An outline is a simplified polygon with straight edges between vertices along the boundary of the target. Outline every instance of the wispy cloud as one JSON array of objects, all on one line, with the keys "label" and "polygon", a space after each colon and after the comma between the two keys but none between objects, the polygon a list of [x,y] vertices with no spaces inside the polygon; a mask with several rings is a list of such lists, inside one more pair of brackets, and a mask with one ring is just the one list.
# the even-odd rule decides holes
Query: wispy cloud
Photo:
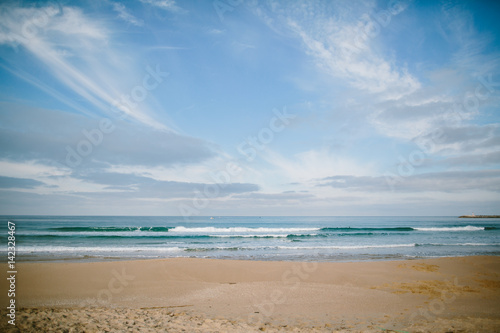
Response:
[{"label": "wispy cloud", "polygon": [[[447,127],[440,128],[441,133],[441,138],[438,142],[434,142],[433,153],[438,153],[441,155],[448,156],[468,154],[485,154],[494,153],[500,151],[500,125],[489,124],[491,125],[475,125]],[[428,141],[432,140],[432,134],[427,134],[423,136],[416,138],[416,141]]]},{"label": "wispy cloud", "polygon": [[182,9],[178,6],[174,0],[140,0],[141,3],[149,5],[165,10],[169,11],[176,12],[182,11]]},{"label": "wispy cloud", "polygon": [[297,23],[293,22],[290,25],[302,39],[307,48],[307,52],[313,56],[317,61],[318,66],[335,77],[348,80],[353,87],[375,94],[379,94],[385,99],[398,99],[414,91],[420,87],[418,80],[410,74],[404,68],[398,69],[392,64],[378,55],[370,47],[368,43],[365,43],[358,53],[347,53],[342,51],[343,44],[351,41],[357,36],[354,27],[350,29],[344,28],[344,30],[332,35],[326,40],[313,36]]},{"label": "wispy cloud", "polygon": [[[70,7],[54,8],[56,7],[28,8],[15,7],[11,5],[4,8],[1,12],[2,31],[0,33],[0,43],[23,47],[31,53],[36,59],[44,64],[46,69],[64,86],[85,99],[89,103],[105,114],[110,114],[122,95],[129,94],[132,87],[126,88],[121,69],[122,64],[116,64],[115,60],[119,58],[120,51],[109,48],[109,29],[102,23],[88,18],[81,9]],[[121,111],[133,119],[158,129],[167,129],[167,127],[152,118],[150,111],[145,112],[146,106],[142,104],[140,108],[119,107]],[[43,23],[35,24],[34,17],[45,16]],[[48,85],[44,90],[50,91],[50,85],[38,81],[38,86]],[[100,58],[100,62],[95,62],[96,58]],[[25,80],[26,76],[19,75]],[[56,99],[61,97],[55,94]]]},{"label": "wispy cloud", "polygon": [[123,4],[118,3],[114,2],[113,4],[112,2],[113,8],[118,14],[118,17],[123,20],[133,25],[138,26],[142,26],[144,25],[144,21],[136,18],[136,17],[131,14]]},{"label": "wispy cloud", "polygon": [[[463,126],[479,114],[477,108],[465,108],[464,101],[477,89],[477,76],[499,72],[500,62],[497,52],[488,54],[486,50],[493,39],[491,35],[478,33],[474,26],[472,15],[461,6],[449,3],[442,5],[439,20],[430,21],[437,26],[425,27],[431,32],[438,29],[450,44],[453,52],[450,56],[451,60],[444,67],[420,71],[418,77],[388,52],[380,36],[386,33],[394,33],[389,19],[387,25],[381,24],[374,17],[381,9],[370,1],[353,4],[339,3],[329,6],[319,3],[286,3],[271,1],[269,7],[259,6],[253,10],[276,31],[297,37],[301,40],[305,53],[311,57],[321,72],[327,74],[336,82],[347,83],[359,92],[355,98],[362,98],[366,111],[366,119],[381,135],[406,140],[414,139],[440,127],[454,125]],[[405,15],[409,4],[402,1],[396,10],[384,8],[392,20]],[[480,108],[496,103],[498,98],[491,94],[486,101],[481,100]],[[457,104],[462,108],[459,123],[450,124],[450,119],[457,118],[455,109]]]},{"label": "wispy cloud", "polygon": [[216,35],[220,35],[225,33],[225,30],[223,30],[215,28],[212,28],[208,30],[207,31],[208,34]]},{"label": "wispy cloud", "polygon": [[[64,147],[69,146],[75,149],[77,144],[87,138],[82,134],[82,130],[88,131],[100,125],[94,120],[77,114],[45,109],[14,105],[7,103],[0,103],[0,158],[9,158],[15,160],[43,160],[55,161],[62,165],[67,165],[68,150]],[[127,165],[151,167],[160,166],[167,167],[177,165],[187,165],[193,163],[199,163],[214,157],[214,152],[203,140],[159,130],[153,130],[149,127],[124,121],[114,121],[115,130],[110,134],[103,135],[100,142],[88,158],[83,158],[79,167],[83,169],[88,168],[94,168],[112,165]],[[9,115],[7,109],[14,113]],[[25,128],[32,129],[26,133]]]},{"label": "wispy cloud", "polygon": [[451,192],[456,193],[480,189],[484,191],[500,192],[500,170],[484,170],[480,171],[459,171],[439,172],[415,175],[402,178],[395,187],[389,186],[385,176],[366,176],[360,177],[343,175],[328,177],[322,180],[318,186],[329,186],[334,188],[365,192],[385,192],[389,191],[406,192]]},{"label": "wispy cloud", "polygon": [[[386,59],[376,48],[376,37],[366,33],[370,23],[370,16],[374,10],[373,5],[361,5],[362,9],[352,10],[356,13],[363,13],[356,17],[349,13],[352,8],[351,3],[346,3],[334,5],[336,12],[330,16],[326,15],[327,7],[321,4],[311,5],[299,4],[291,2],[283,3],[273,2],[271,9],[277,14],[285,15],[281,20],[267,20],[267,23],[281,30],[285,29],[290,31],[302,41],[306,52],[314,59],[318,68],[335,78],[348,81],[352,86],[360,90],[374,94],[383,99],[398,99],[418,89],[421,85],[418,79],[411,75],[406,68],[400,68],[394,63]],[[261,8],[257,13],[266,20],[267,16]],[[311,17],[315,18],[312,22]],[[404,10],[403,6],[400,11]]]},{"label": "wispy cloud", "polygon": [[500,69],[500,60],[498,52],[488,52],[488,48],[492,39],[488,34],[481,34],[475,28],[471,14],[458,5],[447,3],[441,7],[440,21],[436,22],[442,35],[450,44],[450,61],[443,66],[432,70],[422,72],[421,76],[426,78],[427,84],[410,94],[403,96],[397,100],[385,101],[374,104],[374,111],[370,116],[370,120],[380,133],[392,137],[409,140],[425,135],[438,128],[466,127],[480,114],[480,109],[490,107],[498,102],[498,92],[492,91],[492,87],[485,86],[483,82],[490,80],[493,73],[497,73]]},{"label": "wispy cloud", "polygon": [[326,177],[332,174],[342,174],[347,172],[359,175],[369,174],[370,169],[369,165],[360,166],[354,161],[346,157],[338,155],[328,149],[324,148],[322,149],[313,149],[299,153],[290,158],[270,149],[267,149],[261,153],[261,157],[274,168],[275,172],[272,177],[273,180],[267,179],[265,183],[271,189],[273,185],[297,182],[305,186],[312,183],[315,179]]},{"label": "wispy cloud", "polygon": [[32,179],[23,178],[19,178],[0,176],[0,188],[6,188],[27,189],[32,189],[36,187],[37,186],[41,186],[45,183]]}]

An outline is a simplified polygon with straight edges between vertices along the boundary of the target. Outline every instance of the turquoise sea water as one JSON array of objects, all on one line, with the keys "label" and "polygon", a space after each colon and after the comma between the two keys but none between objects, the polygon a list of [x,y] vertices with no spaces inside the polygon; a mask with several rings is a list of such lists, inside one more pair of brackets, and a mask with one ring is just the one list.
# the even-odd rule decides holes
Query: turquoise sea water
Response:
[{"label": "turquoise sea water", "polygon": [[0,216],[3,227],[0,238],[4,245],[2,260],[6,261],[7,233],[7,221],[15,222],[17,261],[71,260],[76,261],[185,257],[258,260],[337,261],[381,260],[476,255],[500,255],[500,219],[461,219],[454,217],[212,217],[153,217],[57,216]]}]

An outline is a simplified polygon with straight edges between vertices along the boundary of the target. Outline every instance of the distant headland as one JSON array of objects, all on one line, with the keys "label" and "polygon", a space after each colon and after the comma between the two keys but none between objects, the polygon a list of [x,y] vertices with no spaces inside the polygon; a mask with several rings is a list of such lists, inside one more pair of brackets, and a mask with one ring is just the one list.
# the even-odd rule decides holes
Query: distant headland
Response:
[{"label": "distant headland", "polygon": [[471,214],[473,215],[467,215],[459,216],[459,218],[500,218],[500,215],[477,215]]}]

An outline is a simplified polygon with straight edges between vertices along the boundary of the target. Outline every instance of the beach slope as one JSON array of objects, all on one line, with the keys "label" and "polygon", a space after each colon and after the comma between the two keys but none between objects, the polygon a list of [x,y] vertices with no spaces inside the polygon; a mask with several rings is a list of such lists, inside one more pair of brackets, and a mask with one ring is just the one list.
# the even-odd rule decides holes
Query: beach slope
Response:
[{"label": "beach slope", "polygon": [[[500,257],[482,256],[419,260],[334,263],[269,262],[180,258],[176,259],[77,263],[18,263],[16,287],[16,328],[8,324],[6,315],[7,293],[2,292],[2,314],[1,331],[24,332],[56,331],[77,332],[129,331],[140,332],[180,332],[184,329],[189,332],[257,332],[261,331],[306,332],[382,332],[387,331],[414,332],[500,332]],[[8,280],[0,281],[2,290],[8,291]]]}]

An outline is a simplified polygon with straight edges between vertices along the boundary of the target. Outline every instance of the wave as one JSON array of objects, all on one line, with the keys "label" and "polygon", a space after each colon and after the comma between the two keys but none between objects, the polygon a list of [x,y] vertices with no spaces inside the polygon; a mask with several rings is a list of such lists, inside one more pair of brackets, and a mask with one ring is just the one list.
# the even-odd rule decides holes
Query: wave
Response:
[{"label": "wave", "polygon": [[488,230],[500,230],[500,228],[496,227],[486,227],[483,229]]},{"label": "wave", "polygon": [[202,247],[196,248],[188,248],[184,251],[191,252],[205,252],[221,250],[228,251],[235,251],[258,250],[305,250],[328,249],[353,250],[359,249],[382,248],[414,247],[418,245],[414,243],[409,244],[395,244],[373,245],[349,245],[327,246],[272,246],[250,247],[214,247],[206,248]]},{"label": "wave", "polygon": [[129,231],[137,232],[141,231],[158,232],[166,232],[175,227],[56,227],[54,228],[50,228],[49,230],[64,232],[125,232]]},{"label": "wave", "polygon": [[[369,236],[376,234],[372,232],[358,232],[333,234],[329,233],[294,233],[290,234],[286,233],[265,233],[252,233],[248,234],[227,232],[223,233],[201,234],[193,232],[189,233],[176,232],[154,232],[120,231],[105,231],[107,232],[97,231],[67,232],[59,232],[61,231],[51,232],[36,231],[27,233],[21,232],[18,234],[33,238],[55,238],[70,237],[93,238],[139,238],[158,239],[156,238],[173,239],[218,238],[287,238],[291,239],[314,238],[340,237]],[[377,235],[383,235],[383,233],[377,233]]]},{"label": "wave", "polygon": [[439,227],[419,228],[414,228],[415,230],[420,231],[436,231],[440,232],[441,231],[453,231],[451,232],[460,231],[479,231],[490,230],[492,229],[487,229],[484,227],[469,226],[471,225],[467,226],[459,227]]},{"label": "wave", "polygon": [[169,230],[169,232],[190,233],[242,233],[246,232],[279,233],[291,233],[298,232],[317,231],[321,228],[270,228],[260,227],[256,228],[242,227],[197,227],[191,228],[180,226],[174,228]]},{"label": "wave", "polygon": [[[207,235],[204,237],[215,238],[285,238],[291,235],[283,234],[260,234],[240,235],[236,235],[232,234],[230,235]],[[196,237],[201,237],[199,236],[193,236]]]},{"label": "wave", "polygon": [[413,243],[411,244],[395,244],[373,245],[349,245],[327,246],[265,246],[243,247],[234,246],[224,247],[199,247],[191,248],[171,247],[135,246],[137,247],[104,246],[31,246],[19,246],[18,252],[25,253],[64,253],[68,252],[73,253],[120,252],[124,253],[137,252],[157,252],[161,253],[172,252],[204,252],[221,250],[228,251],[263,250],[304,250],[327,249],[339,249],[343,250],[356,249],[385,248],[412,247],[418,246]]},{"label": "wave", "polygon": [[20,232],[19,235],[31,237],[48,237],[46,238],[55,237],[53,238],[62,237],[71,237],[94,238],[109,238],[132,237],[136,237],[140,238],[145,237],[151,238],[176,237],[171,235],[166,232],[160,232],[150,233],[146,232],[126,231],[106,231],[108,232],[98,231],[66,232],[62,232],[58,231],[54,232],[41,232],[34,232],[26,233]]},{"label": "wave", "polygon": [[449,244],[441,243],[430,243],[426,244],[417,244],[417,246],[500,246],[500,243],[447,243]]},{"label": "wave", "polygon": [[288,233],[286,234],[297,232],[317,231],[321,228],[309,228],[305,227],[301,228],[270,228],[260,227],[256,228],[242,227],[190,227],[178,226],[176,227],[62,227],[50,228],[49,230],[56,232],[65,232],[63,233],[71,232],[84,233],[89,232],[93,233],[98,232],[152,232],[189,233],[204,233],[208,234],[213,233],[244,233],[248,232],[263,233]]},{"label": "wave", "polygon": [[347,251],[352,250],[375,249],[407,248],[416,247],[475,246],[500,246],[500,243],[457,243],[453,244],[433,243],[424,244],[414,243],[405,243],[401,244],[377,244],[354,245],[296,246],[240,246],[198,247],[182,247],[172,246],[168,247],[150,246],[134,246],[130,247],[116,246],[51,246],[47,245],[43,246],[18,246],[17,252],[24,254],[30,253],[35,254],[44,254],[48,253],[53,254],[69,253],[78,255],[88,253],[100,254],[113,253],[164,253],[201,252],[236,251],[254,251],[258,250],[263,251],[269,250],[290,251],[305,250],[303,251],[318,250],[340,250]]},{"label": "wave", "polygon": [[210,252],[219,250],[230,251],[234,251],[251,250],[255,250],[255,248],[243,247],[213,247],[211,248],[190,248],[184,249],[184,251],[189,252]]},{"label": "wave", "polygon": [[372,228],[360,228],[342,227],[338,227],[334,228],[330,227],[319,229],[322,231],[345,232],[350,232],[355,231],[353,232],[364,231],[369,231],[367,232],[374,231],[412,231],[415,229],[411,227],[394,227]]},{"label": "wave", "polygon": [[[321,228],[317,227],[287,228],[275,228],[259,227],[255,228],[247,227],[187,227],[183,226],[169,227],[149,227],[145,226],[139,227],[61,227],[49,228],[52,234],[59,233],[77,233],[81,235],[86,235],[90,233],[119,233],[134,232],[138,233],[142,232],[149,233],[195,233],[208,234],[241,233],[264,233],[273,234],[275,233],[286,234],[291,237],[308,235],[303,233],[308,232],[321,231],[320,235],[327,233],[345,233],[352,234],[357,233],[361,234],[365,233],[367,234],[377,232],[400,232],[423,231],[470,231],[493,230],[499,230],[500,228],[492,226],[482,227],[467,225],[469,226],[441,227],[387,227],[377,228],[325,227]],[[319,234],[311,234],[315,236]]]},{"label": "wave", "polygon": [[329,227],[320,229],[321,231],[332,232],[349,232],[349,233],[362,231],[371,232],[378,232],[382,231],[393,232],[426,231],[470,231],[493,230],[499,230],[500,228],[496,227],[481,227],[468,225],[468,226],[442,227],[394,227],[372,228],[355,228],[345,227],[333,228]]},{"label": "wave", "polygon": [[418,245],[415,243],[408,244],[393,244],[371,245],[356,245],[322,246],[297,246],[293,247],[289,246],[279,246],[275,248],[282,249],[289,249],[298,250],[302,249],[306,250],[321,249],[358,249],[381,248],[387,248],[410,247],[414,247]]},{"label": "wave", "polygon": [[94,238],[138,238],[159,239],[192,239],[215,238],[285,238],[289,236],[288,234],[212,234],[208,235],[186,234],[177,234],[177,235],[165,232],[148,233],[144,232],[130,232],[125,231],[121,232],[57,232],[49,233],[45,232],[29,233],[19,233],[20,235],[27,236],[31,238],[56,238],[71,237]]},{"label": "wave", "polygon": [[467,243],[451,244],[426,244],[409,243],[405,244],[396,244],[364,245],[343,245],[321,246],[271,246],[249,247],[200,247],[183,249],[187,252],[199,252],[222,251],[236,251],[259,250],[330,250],[347,250],[370,249],[397,248],[406,248],[422,246],[489,246],[500,245],[500,244]]},{"label": "wave", "polygon": [[188,248],[184,251],[193,252],[204,252],[222,250],[234,251],[241,250],[289,250],[320,250],[329,249],[336,250],[334,249],[343,250],[370,249],[374,248],[378,249],[389,248],[404,248],[433,245],[434,246],[489,246],[500,245],[500,244],[469,243],[449,244],[426,244],[408,243],[406,244],[396,244],[364,245],[343,245],[321,246],[271,246],[249,247],[212,247],[206,248],[202,247],[198,248]]},{"label": "wave", "polygon": [[91,253],[100,252],[119,252],[123,253],[132,252],[159,252],[163,253],[168,252],[180,252],[185,250],[183,248],[175,247],[124,247],[102,246],[57,246],[18,246],[17,251],[21,253],[67,253],[82,253],[93,252]]},{"label": "wave", "polygon": [[288,238],[303,238],[320,237],[327,237],[327,235],[323,234],[289,234],[285,236]]}]

